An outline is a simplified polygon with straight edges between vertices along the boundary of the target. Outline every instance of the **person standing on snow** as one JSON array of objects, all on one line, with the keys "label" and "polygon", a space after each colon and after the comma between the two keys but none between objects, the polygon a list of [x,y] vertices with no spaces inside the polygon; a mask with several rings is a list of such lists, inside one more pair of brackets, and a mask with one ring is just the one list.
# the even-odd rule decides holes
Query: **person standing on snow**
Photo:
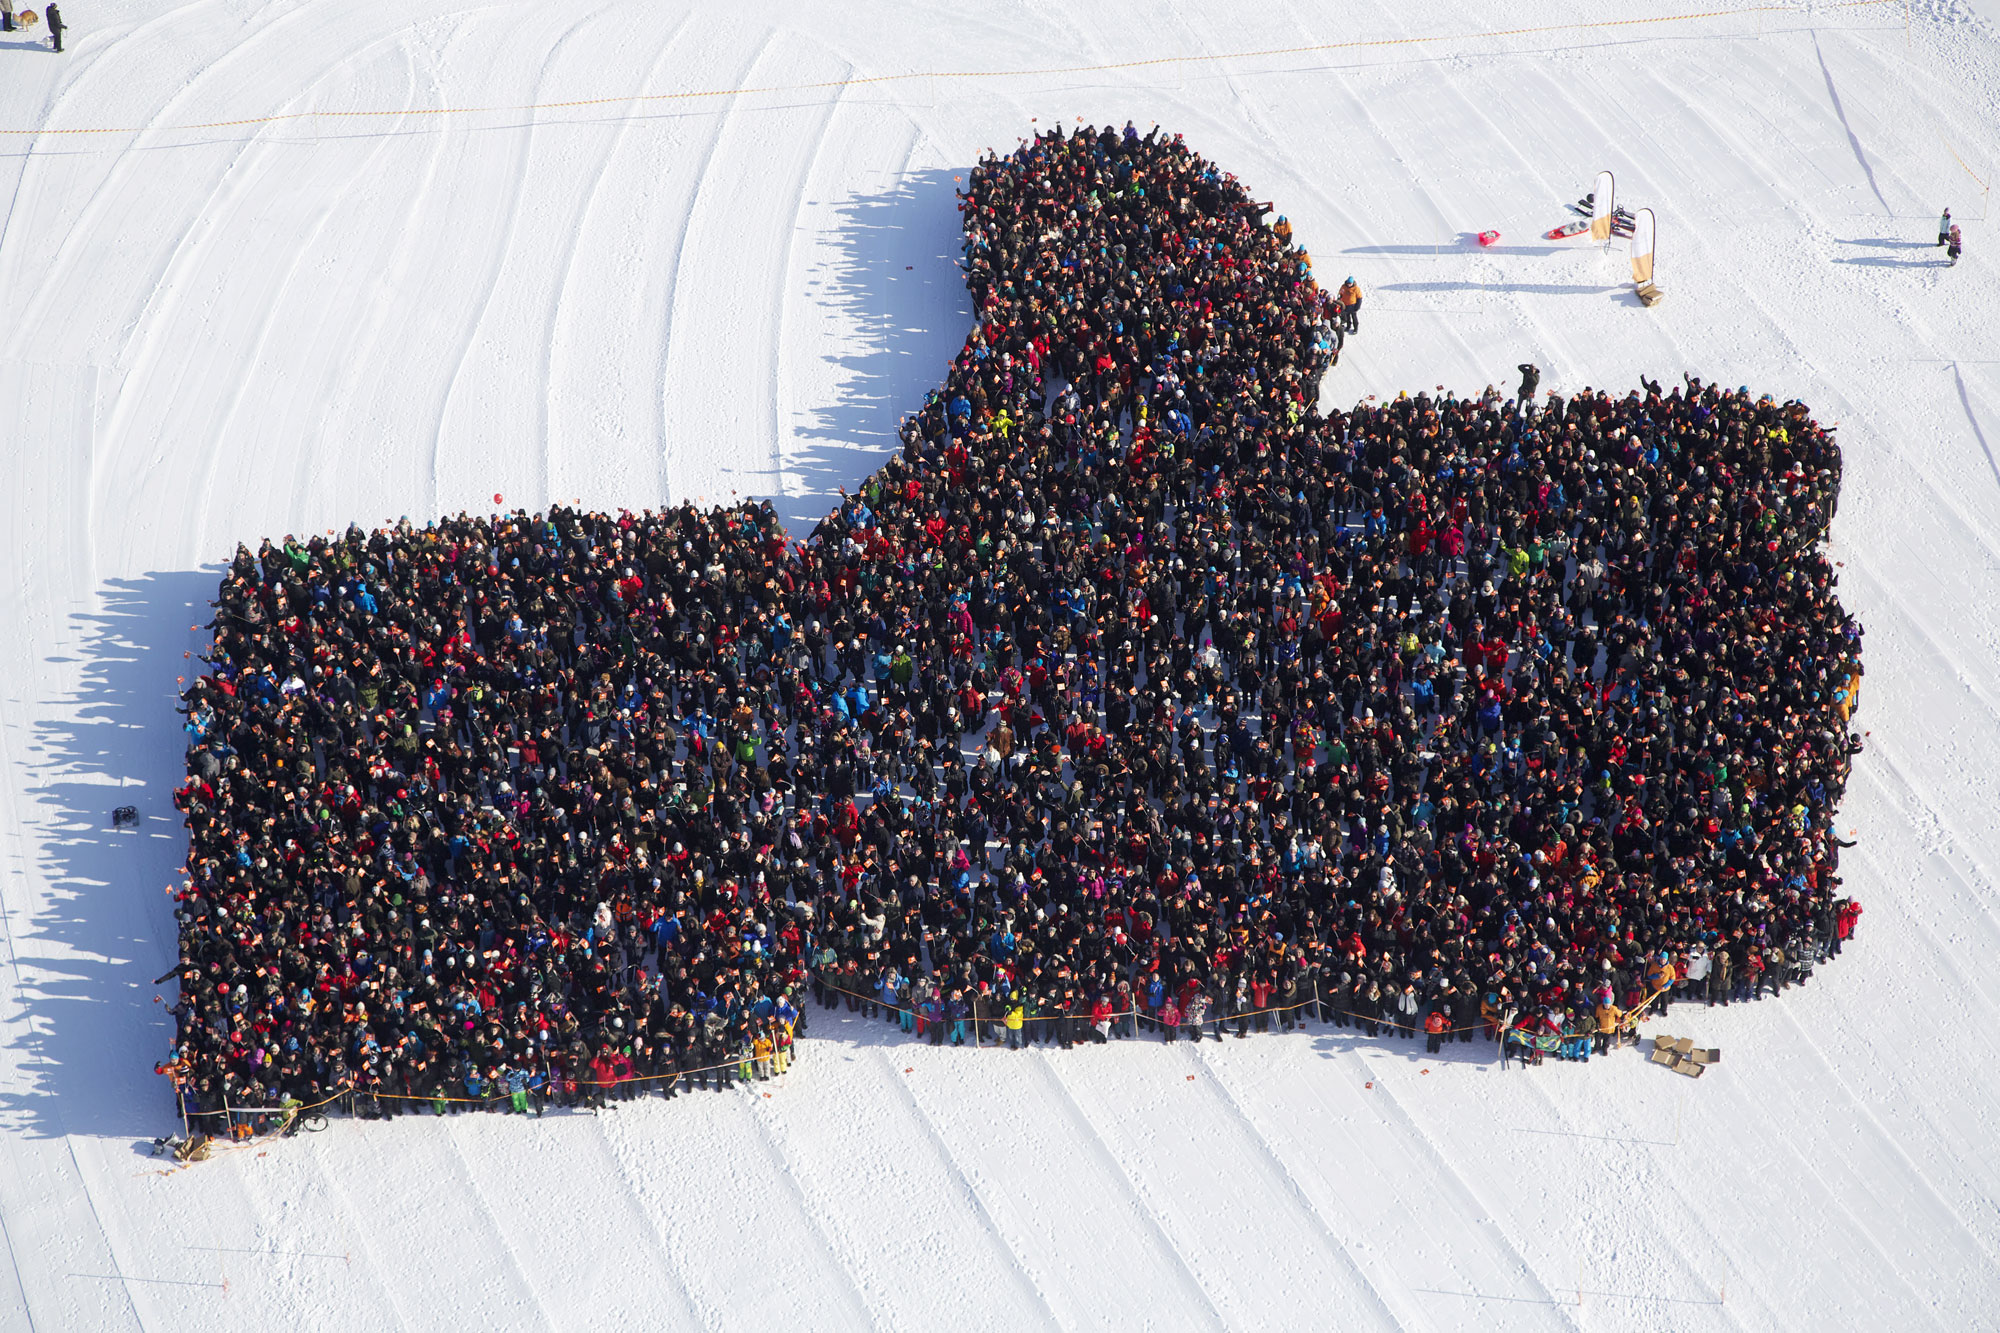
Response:
[{"label": "person standing on snow", "polygon": [[1358,316],[1363,297],[1357,282],[1352,276],[1348,276],[1339,289],[1338,297],[1346,332],[1350,334],[1358,332]]},{"label": "person standing on snow", "polygon": [[1607,1054],[1624,1019],[1624,1014],[1611,1000],[1606,999],[1595,1007],[1596,1030],[1594,1041],[1594,1053],[1600,1055]]},{"label": "person standing on snow", "polygon": [[1523,411],[1531,404],[1538,389],[1540,374],[1538,367],[1532,363],[1522,363],[1518,368],[1522,376],[1518,399]]},{"label": "person standing on snow", "polygon": [[1947,245],[1952,224],[1950,211],[1947,207],[1940,217],[1937,246],[1942,247]]},{"label": "person standing on snow", "polygon": [[1959,226],[1954,223],[1949,230],[1947,242],[1947,248],[1948,264],[1955,266],[1962,254],[1962,240]]},{"label": "person standing on snow", "polygon": [[62,16],[57,6],[53,1],[45,6],[44,17],[49,28],[53,44],[53,50],[58,53],[63,52],[63,34],[65,26]]},{"label": "person standing on snow", "polygon": [[1686,969],[1682,987],[1683,995],[1676,997],[1692,999],[1706,994],[1708,978],[1712,970],[1713,960],[1706,943],[1698,942],[1689,948],[1686,960]]},{"label": "person standing on snow", "polygon": [[15,0],[0,0],[0,32],[11,32],[16,30],[15,15]]}]

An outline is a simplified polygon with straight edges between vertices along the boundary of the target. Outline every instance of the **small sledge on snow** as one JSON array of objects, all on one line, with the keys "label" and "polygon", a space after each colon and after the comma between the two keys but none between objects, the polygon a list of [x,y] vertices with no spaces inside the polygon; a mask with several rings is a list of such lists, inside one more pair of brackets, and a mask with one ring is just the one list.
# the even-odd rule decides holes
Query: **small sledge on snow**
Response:
[{"label": "small sledge on snow", "polygon": [[1578,218],[1576,222],[1562,224],[1543,234],[1546,239],[1562,239],[1587,233],[1595,240],[1607,240],[1613,237],[1631,237],[1635,223],[1634,215],[1615,202],[1615,179],[1610,171],[1601,171],[1597,176],[1592,191],[1567,207]]},{"label": "small sledge on snow", "polygon": [[185,1164],[208,1160],[212,1153],[212,1139],[208,1135],[196,1133],[186,1138],[167,1136],[154,1139],[150,1155],[154,1157],[169,1156],[177,1162]]}]

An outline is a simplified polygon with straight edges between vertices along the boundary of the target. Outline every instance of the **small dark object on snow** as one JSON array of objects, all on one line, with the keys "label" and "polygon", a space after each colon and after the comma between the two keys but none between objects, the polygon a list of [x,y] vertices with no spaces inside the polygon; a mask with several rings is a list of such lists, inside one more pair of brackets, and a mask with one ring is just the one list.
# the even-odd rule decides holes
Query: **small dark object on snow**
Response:
[{"label": "small dark object on snow", "polygon": [[138,823],[139,817],[135,806],[129,805],[123,805],[115,808],[112,812],[112,823],[114,828],[131,827]]}]

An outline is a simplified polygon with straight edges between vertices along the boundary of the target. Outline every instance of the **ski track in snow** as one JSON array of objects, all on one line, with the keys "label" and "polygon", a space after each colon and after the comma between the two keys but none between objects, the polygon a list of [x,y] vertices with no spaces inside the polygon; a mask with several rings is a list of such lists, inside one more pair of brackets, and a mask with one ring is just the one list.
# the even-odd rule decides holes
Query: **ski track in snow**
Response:
[{"label": "ski track in snow", "polygon": [[[1046,1327],[1770,1328],[1990,1326],[2000,1293],[2000,1074],[1965,1045],[2000,1015],[2000,780],[2000,461],[2000,348],[1978,186],[2000,140],[2000,37],[1960,0],[1915,5],[1908,44],[1889,7],[1047,75],[800,87],[919,70],[1017,70],[1594,20],[1583,0],[1094,9],[1012,0],[980,10],[803,0],[779,15],[607,0],[564,12],[439,0],[361,11],[318,0],[196,0],[164,12],[103,0],[61,58],[0,44],[0,129],[134,128],[107,137],[39,133],[0,140],[0,439],[12,487],[0,539],[0,863],[0,1329],[361,1327]],[[1693,374],[1809,400],[1848,450],[1832,552],[1870,636],[1859,726],[1871,733],[1840,818],[1862,838],[1843,870],[1869,911],[1845,956],[1781,999],[1652,1022],[1729,1052],[1699,1084],[1622,1055],[1500,1074],[1484,1042],[1421,1058],[1414,1043],[1321,1028],[1188,1049],[1151,1040],[1069,1052],[934,1051],[857,1017],[820,1009],[786,1080],[579,1115],[348,1123],[162,1177],[139,1145],[175,1126],[152,1060],[165,1025],[151,985],[173,947],[165,884],[180,853],[173,687],[218,558],[240,540],[468,508],[780,495],[794,517],[861,477],[965,334],[950,184],[982,149],[1079,116],[1174,130],[1289,216],[1323,283],[1354,272],[1370,297],[1323,403],[1444,385],[1472,393],[1534,359],[1558,392]],[[1636,308],[1621,247],[1541,240],[1601,166],[1616,171],[1621,202],[1659,212],[1663,306]],[[1946,271],[1928,233],[1947,202],[1968,234],[1966,260]],[[148,816],[138,838],[98,827],[116,795]],[[429,110],[600,99],[608,104],[437,116]],[[316,115],[210,131],[183,126],[290,111]],[[646,103],[648,93],[779,88]]]},{"label": "ski track in snow", "polygon": [[[1117,1181],[1143,1216],[1146,1225],[1165,1253],[1172,1257],[1180,1288],[1203,1306],[1210,1327],[1225,1328],[1230,1324],[1199,1268],[1178,1245],[1155,1197],[1159,1189],[1142,1174],[1132,1171],[1112,1148],[1097,1125],[1089,1119],[1048,1058],[1039,1049],[1029,1052],[1036,1081],[1053,1090],[1056,1110],[1068,1123],[1072,1146],[1090,1152],[1107,1178]],[[1192,1312],[1177,1305],[1177,1318],[1185,1320],[1192,1318]],[[1045,1118],[1052,1113],[1046,1105],[1036,1108]],[[1025,1084],[1026,1074],[1017,1078]]]}]

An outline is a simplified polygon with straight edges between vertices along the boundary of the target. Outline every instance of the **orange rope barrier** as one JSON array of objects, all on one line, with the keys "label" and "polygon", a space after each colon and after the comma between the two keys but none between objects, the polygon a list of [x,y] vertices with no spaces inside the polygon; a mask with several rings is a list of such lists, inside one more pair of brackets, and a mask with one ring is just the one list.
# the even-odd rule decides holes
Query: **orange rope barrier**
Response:
[{"label": "orange rope barrier", "polygon": [[[1219,1026],[1231,1021],[1316,1007],[1323,1010],[1415,1035],[1433,1035],[1425,1028],[1382,1017],[1334,1007],[1328,1000],[1316,998],[1289,1005],[1206,1015],[1201,1024],[1215,1023]],[[887,1003],[877,998],[822,981],[823,988],[899,1014],[907,1013],[927,1023],[972,1022],[976,1020],[928,1019],[915,1009]],[[1631,1031],[1660,996],[1670,990],[1674,983],[1670,982],[1647,995],[1640,1003],[1624,1011],[1616,1030],[1621,1033]],[[1088,1013],[1071,1014],[1022,1016],[1024,1023],[1070,1020],[1093,1021]],[[1488,1021],[1483,1019],[1474,1025],[1444,1028],[1436,1035],[1451,1036],[1463,1032],[1479,1032],[1489,1027]],[[1141,1016],[1158,1023],[1157,1011],[1150,1014],[1141,1009],[1115,1010],[1109,1017]],[[990,1017],[979,1022],[1004,1024],[1004,1018]],[[1566,1034],[1572,1037],[1597,1035],[1594,1029],[1580,1034]]]},{"label": "orange rope barrier", "polygon": [[[514,1099],[512,1090],[481,1097],[459,1097],[442,1094],[416,1094],[360,1089],[348,1084],[318,1102],[278,1107],[228,1107],[210,1111],[186,1110],[186,1117],[279,1115],[286,1118],[280,1127],[233,1142],[215,1135],[207,1136],[213,1148],[231,1149],[249,1147],[281,1135],[300,1115],[327,1106],[349,1094],[423,1104],[489,1105]],[[1206,1015],[1199,1026],[1216,1023],[1218,1030],[1229,1022],[1313,1008],[1414,1035],[1453,1037],[1460,1033],[1481,1031],[1491,1026],[1486,1019],[1470,1026],[1444,1028],[1433,1034],[1428,1029],[1396,1020],[1333,1007],[1327,1000],[1315,998],[1294,1004]],[[609,1080],[590,1078],[563,1079],[545,1078],[541,1092],[558,1082],[602,1090],[628,1085],[665,1081],[671,1083],[690,1075],[740,1069],[757,1062],[754,1056],[665,1074],[641,1075]],[[822,980],[823,989],[929,1023],[970,1022],[1006,1024],[1003,1016],[979,1020],[928,1019],[915,1009],[891,1004]],[[1625,1012],[1615,1030],[1619,1035],[1632,1030],[1659,997],[1672,987],[1670,982],[1647,995],[1643,1001]],[[1091,1014],[1023,1015],[1023,1022],[1047,1022],[1071,1019],[1095,1025]],[[1159,1015],[1136,1009],[1116,1010],[1107,1017],[1146,1017],[1157,1024]],[[1595,1030],[1545,1035],[1558,1042],[1598,1036]],[[782,1075],[790,1065],[789,1053],[783,1069],[777,1068],[776,1051],[765,1059],[775,1074]],[[171,1175],[201,1159],[191,1158],[155,1174]],[[1499,1029],[1503,1045],[1514,1029]],[[1533,1045],[1533,1039],[1525,1036],[1514,1044]],[[992,1050],[1003,1049],[997,1041],[988,1044]]]},{"label": "orange rope barrier", "polygon": [[[351,1094],[377,1099],[469,1105],[484,1105],[512,1100],[512,1090],[482,1097],[459,1097],[442,1094],[413,1094],[363,1089],[348,1083],[319,1102],[291,1106],[263,1107],[229,1106],[214,1110],[187,1110],[186,1117],[211,1116],[299,1115],[323,1107]],[[592,1078],[544,1079],[544,1089],[556,1081],[573,1083],[580,1089],[586,1087],[606,1089],[628,1084],[678,1080],[685,1076],[728,1070],[740,1070],[744,1064],[755,1064],[758,1057],[751,1056],[714,1065],[680,1070],[670,1074],[640,1075],[608,1080]],[[776,1053],[763,1059],[776,1066]],[[784,1048],[788,1053],[797,1050],[794,1045]],[[787,1054],[787,1068],[791,1057]]]},{"label": "orange rope barrier", "polygon": [[208,1111],[189,1110],[185,1113],[188,1117],[242,1114],[248,1115],[298,1113],[320,1108],[334,1101],[351,1089],[351,1084],[343,1087],[321,1101],[314,1103],[272,1107],[250,1107],[236,1106]]},{"label": "orange rope barrier", "polygon": [[[1409,1032],[1429,1035],[1425,1029],[1385,1018],[1334,1008],[1328,1000],[1320,999],[1258,1009],[1211,1013],[1204,1017],[1202,1024],[1221,1023],[1264,1015],[1285,1013],[1316,1006],[1325,1010]],[[915,1009],[889,1004],[879,999],[822,981],[823,988],[861,1000],[889,1012],[907,1013],[926,1022],[944,1023],[975,1020],[929,1019]],[[1023,1022],[1049,1022],[1067,1020],[1093,1021],[1089,1013],[1024,1015]],[[1135,1009],[1113,1011],[1108,1017],[1140,1016],[1158,1023],[1157,1012]],[[1440,1035],[1480,1031],[1485,1025],[1483,1020],[1479,1024],[1444,1029]],[[990,1017],[979,1022],[1004,1024],[1004,1017]]]},{"label": "orange rope barrier", "polygon": [[[990,71],[967,70],[921,71],[792,84],[749,86],[655,94],[636,94],[540,103],[453,107],[305,111],[160,127],[162,134],[278,123],[312,117],[351,118],[526,113],[642,102],[688,101],[750,95],[806,92],[932,79],[980,80],[1049,77],[1359,49],[1399,47],[1457,41],[1493,40],[1550,33],[1625,28],[1769,13],[1799,13],[1795,6],[1770,4],[1733,9],[1721,9],[1645,17],[1544,25],[1487,31],[1354,40],[1231,52],[1157,57],[1101,64]],[[41,135],[137,134],[153,127],[110,127],[0,129],[0,135]],[[1845,9],[1904,3],[1900,0],[1844,0],[1821,9]]]}]

